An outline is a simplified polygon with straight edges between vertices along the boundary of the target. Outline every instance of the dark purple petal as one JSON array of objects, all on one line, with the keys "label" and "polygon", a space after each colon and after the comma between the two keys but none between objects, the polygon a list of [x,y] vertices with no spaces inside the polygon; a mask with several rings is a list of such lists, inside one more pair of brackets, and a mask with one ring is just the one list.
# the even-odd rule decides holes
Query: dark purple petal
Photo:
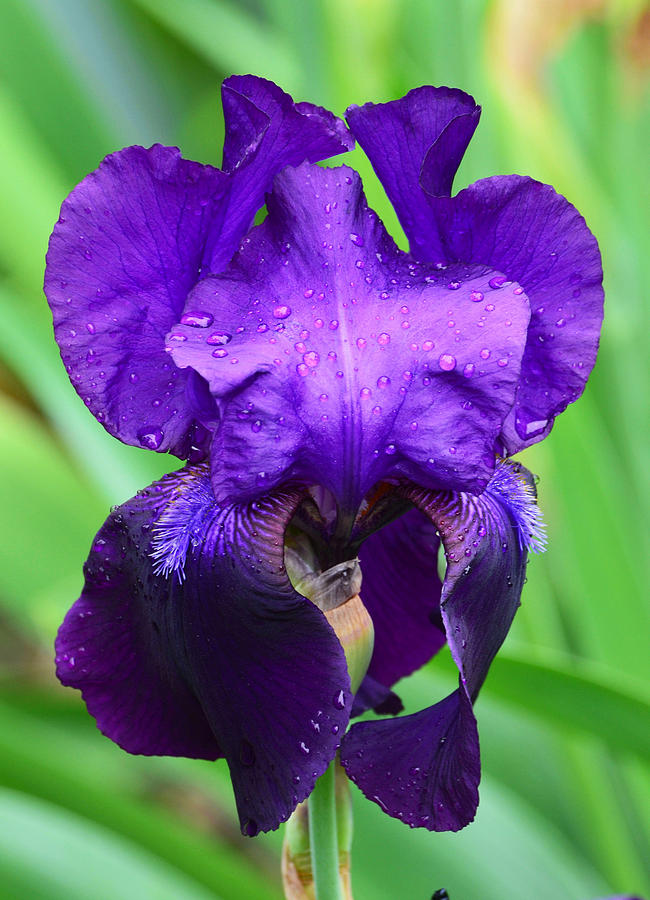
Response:
[{"label": "dark purple petal", "polygon": [[404,709],[401,699],[396,694],[378,682],[367,673],[355,695],[351,713],[352,718],[359,715],[368,710],[372,709],[379,714],[386,715],[396,715]]},{"label": "dark purple petal", "polygon": [[222,85],[222,99],[225,121],[223,167],[231,176],[231,189],[227,206],[221,217],[215,219],[207,244],[204,261],[207,269],[213,272],[220,272],[230,259],[243,235],[252,224],[254,215],[264,201],[264,195],[271,187],[274,175],[287,165],[295,166],[306,160],[315,162],[352,149],[355,141],[342,121],[327,110],[305,103],[296,103],[273,82],[250,75],[229,77]]},{"label": "dark purple petal", "polygon": [[390,720],[356,723],[345,737],[341,752],[342,763],[351,779],[384,810],[412,825],[435,830],[458,830],[473,820],[477,805],[480,774],[478,737],[471,704],[476,698],[492,660],[507,633],[516,610],[524,580],[528,547],[539,548],[542,539],[532,479],[525,469],[512,463],[501,463],[482,496],[450,492],[428,492],[416,487],[405,489],[406,494],[440,531],[448,563],[442,592],[441,611],[450,649],[460,671],[459,689],[435,706],[416,714]]},{"label": "dark purple petal", "polygon": [[283,566],[283,533],[300,497],[297,493],[278,492],[246,507],[218,508],[204,467],[191,467],[159,481],[112,513],[97,537],[86,566],[86,583],[81,597],[68,614],[57,639],[57,674],[64,684],[79,688],[100,729],[129,752],[214,758],[224,754],[229,765],[244,834],[277,827],[308,794],[333,757],[350,715],[352,700],[343,650],[320,610],[292,589]]},{"label": "dark purple petal", "polygon": [[460,487],[481,491],[494,469],[493,445],[513,404],[529,316],[526,297],[514,283],[492,292],[488,284],[498,275],[484,267],[420,267],[398,250],[364,200],[358,175],[348,168],[326,169],[306,164],[280,173],[268,201],[268,218],[248,235],[241,250],[223,275],[203,280],[189,300],[213,319],[210,328],[173,327],[186,340],[168,343],[176,364],[193,368],[206,378],[222,412],[213,447],[213,483],[218,500],[248,497],[290,479],[327,487],[345,508],[355,511],[365,494],[382,479],[402,476],[428,487]]},{"label": "dark purple petal", "polygon": [[67,371],[79,395],[107,430],[126,443],[187,456],[192,443],[194,419],[211,413],[212,402],[196,373],[179,371],[165,352],[164,336],[181,315],[188,292],[197,281],[205,239],[215,210],[225,194],[228,178],[219,170],[182,159],[178,150],[157,145],[149,149],[133,146],[107,157],[66,199],[50,240],[44,286],[53,313],[55,333]]},{"label": "dark purple petal", "polygon": [[[596,358],[603,312],[602,268],[598,244],[577,210],[551,187],[528,178],[513,176],[482,179],[451,199],[441,198],[434,200],[434,220],[442,250],[441,258],[451,261],[483,263],[501,271],[524,287],[531,306],[531,317],[516,404],[505,424],[502,439],[509,454],[513,454],[544,437],[551,429],[554,418],[581,395]],[[422,233],[423,242],[415,252],[427,253],[427,234]]]},{"label": "dark purple petal", "polygon": [[399,100],[381,104],[368,103],[362,107],[350,107],[345,114],[352,133],[367,154],[393,205],[410,242],[431,231],[431,214],[428,198],[419,185],[424,170],[427,178],[427,189],[438,195],[449,195],[457,168],[477,126],[481,110],[472,97],[455,88],[423,86],[410,92]]},{"label": "dark purple petal", "polygon": [[380,683],[388,687],[423,666],[445,643],[444,627],[440,615],[440,601],[441,583],[436,570],[439,542],[435,527],[419,510],[412,510],[373,534],[365,542],[359,552],[363,576],[362,599],[373,621],[375,636],[375,646],[368,673]]}]

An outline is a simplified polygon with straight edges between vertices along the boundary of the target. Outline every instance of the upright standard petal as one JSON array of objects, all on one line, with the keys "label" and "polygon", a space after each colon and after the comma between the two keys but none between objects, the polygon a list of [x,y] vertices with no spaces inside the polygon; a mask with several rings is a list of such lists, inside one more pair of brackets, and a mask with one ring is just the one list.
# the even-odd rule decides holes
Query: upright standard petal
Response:
[{"label": "upright standard petal", "polygon": [[[81,397],[108,431],[126,443],[174,453],[181,458],[199,459],[217,413],[203,382],[193,371],[180,372],[164,353],[164,335],[181,318],[190,289],[207,273],[221,270],[228,262],[264,200],[274,175],[286,165],[324,158],[351,148],[353,141],[343,122],[327,111],[305,104],[296,104],[273,83],[251,76],[229,78],[222,86],[227,133],[224,154],[227,172],[182,159],[178,150],[157,145],[151,148],[131,147],[107,157],[66,199],[50,242],[44,288],[53,311],[56,337],[71,380]],[[190,308],[184,322],[201,323]]]},{"label": "upright standard petal", "polygon": [[191,452],[196,419],[214,417],[211,400],[197,374],[179,371],[165,352],[164,336],[181,314],[188,293],[198,280],[204,244],[215,211],[227,192],[228,177],[217,169],[182,159],[178,150],[157,145],[147,150],[133,146],[106,157],[97,170],[86,177],[64,202],[48,248],[44,289],[53,312],[55,335],[71,381],[90,410],[110,433],[129,444],[186,456]]},{"label": "upright standard petal", "polygon": [[428,198],[419,186],[425,162],[429,185],[436,195],[449,195],[458,166],[478,124],[481,110],[472,97],[459,90],[442,87],[425,86],[411,91],[402,99],[382,104],[367,103],[362,107],[351,107],[345,112],[352,133],[367,154],[393,205],[408,238],[412,242],[431,231],[431,214]]},{"label": "upright standard petal", "polygon": [[264,201],[264,195],[271,187],[274,175],[287,165],[295,166],[306,160],[316,162],[352,149],[355,142],[343,121],[324,109],[308,103],[294,103],[293,99],[272,82],[251,75],[230,77],[222,84],[222,98],[226,128],[222,166],[231,176],[231,188],[227,206],[222,215],[215,220],[207,242],[204,262],[208,271],[220,272],[230,259],[243,235],[252,224],[255,213]]},{"label": "upright standard petal", "polygon": [[[554,417],[580,396],[595,362],[602,317],[603,298],[601,262],[597,242],[577,210],[550,186],[516,175],[483,179],[450,198],[451,181],[479,117],[470,110],[470,98],[445,88],[413,91],[400,101],[350,110],[348,116],[353,133],[369,157],[397,211],[416,259],[437,262],[489,265],[523,286],[531,305],[531,319],[515,405],[500,436],[506,452],[512,454],[543,438],[551,429]],[[439,137],[431,122],[442,123],[456,115]]]},{"label": "upright standard petal", "polygon": [[349,718],[352,700],[343,650],[321,611],[292,589],[283,566],[283,533],[301,495],[283,490],[245,507],[218,508],[204,467],[190,467],[163,479],[113,512],[97,536],[87,563],[85,589],[63,623],[57,639],[57,674],[63,683],[80,689],[101,730],[129,752],[212,758],[225,755],[229,766],[244,834],[276,828],[308,794],[333,757]]},{"label": "upright standard petal", "polygon": [[350,778],[387,812],[414,827],[457,831],[472,821],[478,802],[478,785],[480,778],[480,757],[477,732],[472,707],[493,658],[505,637],[517,608],[524,579],[528,548],[538,546],[542,540],[532,478],[522,467],[508,462],[500,464],[483,495],[449,492],[427,492],[413,486],[403,491],[438,528],[446,552],[447,570],[442,591],[441,612],[449,646],[460,671],[459,689],[431,708],[397,719],[355,723],[344,739],[340,758]]},{"label": "upright standard petal", "polygon": [[249,497],[289,479],[327,487],[346,510],[355,512],[366,493],[383,478],[403,476],[428,487],[461,487],[481,491],[494,468],[493,446],[513,403],[529,316],[527,298],[515,283],[493,293],[488,284],[498,275],[484,267],[439,268],[418,266],[396,248],[374,213],[366,205],[358,175],[348,168],[326,169],[306,164],[280,173],[268,201],[268,219],[250,232],[226,273],[198,284],[190,299],[194,311],[212,324],[206,329],[175,326],[168,340],[176,364],[194,369],[206,379],[222,413],[212,448],[214,489],[219,500]]}]

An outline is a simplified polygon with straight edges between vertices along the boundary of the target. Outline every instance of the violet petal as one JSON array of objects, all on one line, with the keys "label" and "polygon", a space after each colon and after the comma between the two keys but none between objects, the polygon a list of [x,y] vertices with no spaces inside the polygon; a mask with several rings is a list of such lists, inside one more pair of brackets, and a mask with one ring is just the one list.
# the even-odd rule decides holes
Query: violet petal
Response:
[{"label": "violet petal", "polygon": [[345,509],[355,511],[371,487],[387,477],[402,476],[429,487],[460,487],[481,491],[495,466],[491,449],[513,404],[529,314],[526,296],[513,284],[497,292],[489,311],[472,300],[498,274],[483,267],[442,270],[418,266],[396,248],[374,213],[367,208],[358,175],[345,167],[330,169],[305,164],[282,171],[268,200],[268,218],[246,237],[243,248],[223,275],[203,280],[192,293],[191,303],[214,317],[211,330],[173,326],[186,340],[168,343],[176,364],[194,368],[207,380],[223,414],[212,447],[214,489],[220,502],[249,497],[290,479],[329,488]]},{"label": "violet petal", "polygon": [[418,713],[396,719],[355,723],[342,744],[341,760],[350,778],[385,811],[415,827],[419,826],[434,830],[458,830],[473,820],[478,802],[480,758],[476,724],[471,706],[484,680],[492,660],[507,633],[516,610],[523,585],[528,548],[541,542],[532,479],[523,467],[502,462],[482,496],[453,492],[427,492],[417,487],[405,488],[405,494],[433,521],[440,533],[449,563],[442,590],[441,610],[450,650],[460,672],[459,689],[434,706]]},{"label": "violet petal", "polygon": [[283,566],[283,534],[300,494],[282,491],[244,507],[218,508],[204,467],[189,467],[159,481],[113,512],[96,538],[87,563],[84,592],[68,614],[57,637],[57,675],[64,684],[79,688],[100,729],[129,752],[213,758],[224,754],[228,762],[244,834],[276,828],[308,794],[333,757],[349,718],[352,700],[343,650],[320,610],[292,589]]}]

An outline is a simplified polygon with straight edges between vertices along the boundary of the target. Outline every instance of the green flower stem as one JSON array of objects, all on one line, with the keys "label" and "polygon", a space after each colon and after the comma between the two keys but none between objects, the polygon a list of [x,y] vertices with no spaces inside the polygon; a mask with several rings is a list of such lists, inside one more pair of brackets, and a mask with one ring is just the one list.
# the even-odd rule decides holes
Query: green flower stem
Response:
[{"label": "green flower stem", "polygon": [[308,802],[309,810],[309,832],[312,868],[316,900],[344,900],[339,868],[337,813],[335,790],[336,784],[336,761],[333,761],[317,782]]}]

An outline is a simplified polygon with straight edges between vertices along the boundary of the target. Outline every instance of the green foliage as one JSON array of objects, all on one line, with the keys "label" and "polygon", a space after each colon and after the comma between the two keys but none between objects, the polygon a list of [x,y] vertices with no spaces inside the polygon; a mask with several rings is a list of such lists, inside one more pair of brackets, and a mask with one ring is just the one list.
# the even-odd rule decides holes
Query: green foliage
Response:
[{"label": "green foliage", "polygon": [[[648,669],[647,546],[642,511],[647,489],[647,305],[643,298],[650,278],[647,214],[648,91],[633,48],[643,41],[640,3],[609,2],[589,19],[577,10],[549,26],[544,16],[513,19],[515,3],[504,0],[326,0],[298,5],[285,0],[156,0],[70,0],[62,4],[7,0],[0,5],[0,191],[4,211],[0,219],[0,458],[3,513],[0,532],[0,896],[39,898],[170,898],[238,900],[279,897],[278,834],[250,842],[239,837],[225,764],[130,758],[97,733],[77,696],[56,686],[50,650],[55,628],[80,588],[82,560],[108,509],[157,477],[175,461],[118,444],[95,422],[69,385],[54,343],[41,285],[47,238],[64,195],[107,153],[127,143],[177,143],[188,156],[219,163],[218,83],[230,70],[272,77],[298,97],[332,106],[339,114],[349,103],[395,98],[419,83],[449,83],[472,92],[484,108],[482,121],[456,186],[492,173],[518,171],[552,182],[581,209],[601,242],[607,286],[607,317],[599,362],[583,399],[560,419],[548,441],[527,451],[523,460],[540,475],[540,498],[549,526],[550,552],[531,561],[523,605],[506,648],[495,662],[478,704],[485,773],[477,822],[457,836],[412,832],[355,793],[354,886],[359,900],[426,897],[444,885],[453,900],[496,900],[513,897],[585,899],[650,889],[642,864],[648,857]],[[454,689],[454,667],[445,653],[401,687],[410,712]],[[349,158],[359,168],[371,202],[400,241],[400,228],[368,164],[357,149]]]}]

